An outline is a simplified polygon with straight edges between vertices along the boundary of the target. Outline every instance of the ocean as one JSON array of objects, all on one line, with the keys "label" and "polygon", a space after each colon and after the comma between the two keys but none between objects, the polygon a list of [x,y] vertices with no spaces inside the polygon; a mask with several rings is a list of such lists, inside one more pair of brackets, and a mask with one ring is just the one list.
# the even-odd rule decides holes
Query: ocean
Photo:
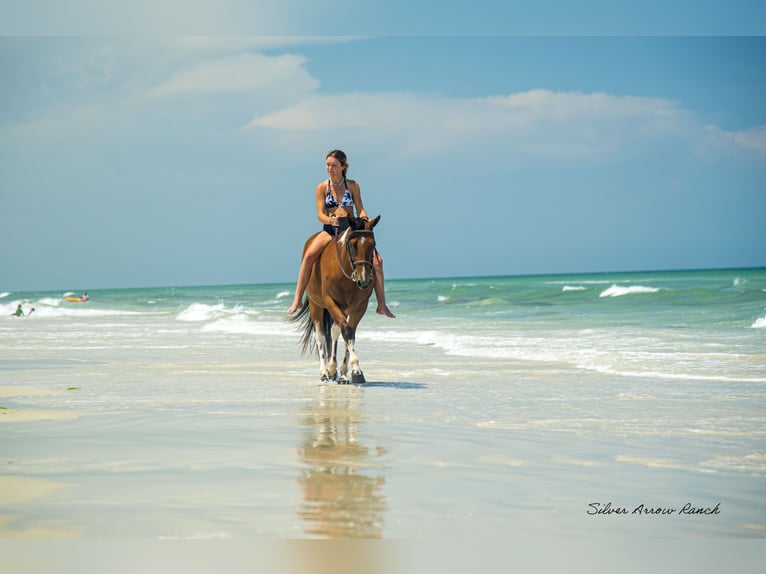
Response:
[{"label": "ocean", "polygon": [[[392,308],[403,314],[399,322],[380,321],[370,311],[359,329],[359,342],[366,347],[383,341],[439,348],[445,355],[566,365],[575,370],[606,372],[622,376],[699,380],[727,380],[758,383],[766,382],[762,354],[766,312],[766,269],[513,277],[452,278],[388,281],[387,294]],[[284,321],[284,309],[293,288],[291,284],[115,289],[91,292],[92,300],[84,304],[63,300],[80,292],[0,293],[0,335],[7,342],[4,361],[20,360],[24,352],[56,354],[52,339],[66,343],[65,359],[73,348],[93,350],[133,341],[145,348],[163,348],[161,343],[176,336],[190,345],[216,345],[233,339],[246,347],[268,338],[287,357],[294,353],[295,327]],[[25,311],[36,308],[28,325],[10,317],[19,303]]]},{"label": "ocean", "polygon": [[[293,284],[89,290],[89,303],[68,302],[68,292],[0,292],[0,530],[0,537],[149,539],[309,538],[437,540],[512,536],[521,533],[545,536],[763,538],[766,532],[766,269],[720,270],[387,280],[387,297],[396,320],[377,316],[373,304],[358,328],[356,349],[368,382],[364,386],[320,384],[316,356],[301,356],[297,326],[285,320]],[[18,305],[36,311],[27,317],[11,316]]]}]

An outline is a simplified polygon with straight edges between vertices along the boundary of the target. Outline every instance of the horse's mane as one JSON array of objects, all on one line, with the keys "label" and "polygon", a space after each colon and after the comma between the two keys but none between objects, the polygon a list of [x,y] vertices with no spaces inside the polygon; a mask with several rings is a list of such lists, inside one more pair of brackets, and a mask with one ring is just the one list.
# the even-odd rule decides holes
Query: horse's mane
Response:
[{"label": "horse's mane", "polygon": [[350,229],[353,231],[363,230],[365,227],[365,221],[367,220],[361,218],[351,217],[349,220]]}]

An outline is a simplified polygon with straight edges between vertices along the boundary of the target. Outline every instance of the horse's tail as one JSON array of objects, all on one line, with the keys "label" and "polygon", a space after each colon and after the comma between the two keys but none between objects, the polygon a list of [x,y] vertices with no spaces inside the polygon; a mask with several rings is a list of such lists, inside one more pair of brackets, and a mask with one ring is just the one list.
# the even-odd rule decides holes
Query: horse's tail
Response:
[{"label": "horse's tail", "polygon": [[308,353],[311,349],[311,342],[314,337],[314,326],[309,311],[309,306],[308,302],[305,298],[302,303],[302,307],[298,313],[287,318],[291,322],[297,322],[302,321],[303,333],[301,340],[302,355]]},{"label": "horse's tail", "polygon": [[[328,310],[325,308],[323,311],[323,324],[322,326],[325,343],[325,348],[329,353],[332,342],[332,337],[331,330],[332,332],[333,321]],[[316,349],[316,346],[313,348]]]},{"label": "horse's tail", "polygon": [[[317,351],[315,341],[315,332],[314,323],[311,318],[308,300],[304,299],[302,309],[295,315],[288,318],[293,322],[303,321],[303,334],[301,337],[301,351],[303,355],[312,353]],[[324,308],[323,317],[323,333],[328,349],[331,342],[331,330],[333,322],[328,311]]]}]

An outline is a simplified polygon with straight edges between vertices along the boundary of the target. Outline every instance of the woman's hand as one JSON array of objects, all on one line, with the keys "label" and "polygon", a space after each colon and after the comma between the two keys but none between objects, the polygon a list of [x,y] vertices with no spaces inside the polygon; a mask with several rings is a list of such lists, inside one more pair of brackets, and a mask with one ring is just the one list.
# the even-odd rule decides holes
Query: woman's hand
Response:
[{"label": "woman's hand", "polygon": [[329,224],[335,227],[339,227],[339,219],[344,219],[348,217],[348,213],[342,208],[337,208],[333,213],[329,214],[329,220],[330,218]]}]

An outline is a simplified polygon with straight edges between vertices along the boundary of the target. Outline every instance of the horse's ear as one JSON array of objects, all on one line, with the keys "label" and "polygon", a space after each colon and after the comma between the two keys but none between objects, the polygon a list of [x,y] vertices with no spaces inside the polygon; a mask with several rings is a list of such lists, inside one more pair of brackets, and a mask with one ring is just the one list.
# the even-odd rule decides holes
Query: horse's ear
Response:
[{"label": "horse's ear", "polygon": [[378,216],[368,222],[369,228],[370,229],[374,228],[378,223],[381,217],[379,214]]}]

